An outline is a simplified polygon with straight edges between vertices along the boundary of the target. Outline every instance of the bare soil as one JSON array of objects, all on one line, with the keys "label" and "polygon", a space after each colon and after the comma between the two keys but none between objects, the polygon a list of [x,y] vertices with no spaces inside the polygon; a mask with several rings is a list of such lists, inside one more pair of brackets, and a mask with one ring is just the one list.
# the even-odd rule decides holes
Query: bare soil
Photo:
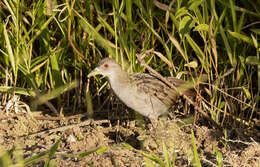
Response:
[{"label": "bare soil", "polygon": [[[137,167],[144,166],[149,163],[142,153],[150,155],[155,155],[164,160],[163,147],[164,142],[171,158],[175,153],[175,166],[193,166],[193,151],[191,135],[192,128],[196,139],[196,145],[202,166],[218,166],[217,155],[222,155],[224,166],[259,166],[260,162],[260,144],[259,146],[260,135],[258,130],[240,126],[242,127],[235,126],[227,130],[226,137],[224,137],[223,132],[208,127],[198,122],[194,128],[191,124],[185,124],[178,118],[162,118],[156,122],[151,122],[141,119],[120,118],[120,114],[111,114],[110,111],[102,111],[101,115],[107,114],[107,118],[88,118],[83,115],[79,115],[59,117],[51,117],[50,113],[36,112],[21,114],[17,114],[9,113],[8,116],[1,112],[0,121],[0,150],[9,150],[16,146],[20,147],[25,159],[44,151],[48,150],[61,138],[61,143],[56,154],[52,158],[51,163],[61,167],[86,166],[89,164],[100,167],[110,167],[114,166],[121,167]],[[81,158],[72,158],[65,155],[71,154],[78,154],[96,149],[102,147],[107,147],[107,151],[103,153],[93,153]],[[33,166],[43,166],[45,158],[32,165]],[[127,148],[124,143],[131,145],[134,149]],[[126,112],[117,110],[118,113]],[[128,113],[133,114],[130,110]]]}]

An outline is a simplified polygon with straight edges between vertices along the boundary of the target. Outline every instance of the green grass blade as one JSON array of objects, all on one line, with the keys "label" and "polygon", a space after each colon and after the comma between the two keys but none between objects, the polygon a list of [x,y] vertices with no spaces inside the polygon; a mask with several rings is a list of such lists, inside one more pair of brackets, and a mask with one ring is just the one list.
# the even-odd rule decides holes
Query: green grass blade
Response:
[{"label": "green grass blade", "polygon": [[226,35],[222,26],[220,26],[220,33],[224,43],[226,51],[227,51],[227,54],[229,58],[230,64],[234,67],[237,63],[236,59],[233,57],[231,48],[229,44],[229,41]]},{"label": "green grass blade", "polygon": [[189,44],[192,48],[196,54],[200,61],[202,65],[202,66],[207,73],[209,70],[209,66],[207,62],[205,60],[205,56],[203,52],[200,48],[190,36],[191,35],[186,34],[185,36]]},{"label": "green grass blade", "polygon": [[175,150],[173,150],[172,157],[172,165],[170,166],[175,167],[175,163],[176,155]]},{"label": "green grass blade", "polygon": [[100,23],[102,23],[105,28],[110,32],[113,37],[115,37],[115,35],[116,35],[114,30],[113,29],[109,24],[109,23],[106,22],[105,19],[104,19],[100,16],[98,16],[98,21],[99,19]]},{"label": "green grass blade", "polygon": [[249,30],[257,34],[258,35],[260,35],[260,28],[253,28]]},{"label": "green grass blade", "polygon": [[172,35],[168,34],[168,36],[170,40],[176,48],[180,53],[185,60],[188,61],[188,58],[181,46],[180,44]]},{"label": "green grass blade", "polygon": [[193,157],[194,164],[193,162],[194,166],[199,167],[203,166],[201,165],[198,153],[196,146],[196,141],[193,130],[191,131],[192,133],[192,143],[194,158]]},{"label": "green grass blade", "polygon": [[95,152],[100,154],[107,151],[108,150],[107,147],[100,147],[102,148],[98,148],[87,152],[81,153],[78,155],[76,156],[80,158],[81,158],[93,153],[95,153]]},{"label": "green grass blade", "polygon": [[200,24],[194,28],[194,31],[204,31],[208,32],[209,30],[209,25],[207,24]]},{"label": "green grass blade", "polygon": [[169,49],[165,42],[163,40],[157,32],[153,29],[151,25],[149,25],[149,23],[140,15],[139,15],[143,22],[144,22],[148,29],[150,29],[150,30],[156,37],[164,47],[165,50],[168,58],[171,63],[172,61],[171,54]]},{"label": "green grass blade", "polygon": [[169,154],[165,144],[165,142],[163,142],[163,154],[166,161],[165,167],[166,166],[167,167],[171,167],[171,163]]},{"label": "green grass blade", "polygon": [[145,165],[147,167],[156,167],[156,166],[153,162],[153,161],[148,158],[144,157]]},{"label": "green grass blade", "polygon": [[42,104],[61,95],[63,93],[76,87],[77,87],[78,83],[75,81],[74,81],[70,83],[59,87],[54,89],[54,90],[51,91],[46,94],[39,97],[35,102],[37,104]]},{"label": "green grass blade", "polygon": [[37,32],[36,30],[36,32],[28,43],[28,45],[31,45],[43,31],[46,27],[47,29],[47,27],[54,18],[54,16],[51,16],[41,27]]},{"label": "green grass blade", "polygon": [[[62,86],[64,84],[62,80],[61,71],[59,65],[59,59],[58,61],[59,56],[57,54],[53,53],[54,54],[50,56],[51,70],[51,74],[53,77],[55,85],[55,87],[57,87]],[[50,84],[53,86],[54,86],[54,85]],[[53,88],[55,88],[53,87],[51,87]]]},{"label": "green grass blade", "polygon": [[238,39],[240,39],[247,43],[251,45],[254,45],[253,40],[249,37],[245,35],[235,32],[233,32],[229,30],[228,29],[229,34],[234,37]]},{"label": "green grass blade", "polygon": [[260,61],[258,57],[257,59],[257,56],[249,56],[246,58],[246,62],[247,64],[256,65],[260,65]]},{"label": "green grass blade", "polygon": [[4,92],[14,94],[12,93],[28,96],[32,96],[34,97],[36,95],[34,91],[24,88],[17,87],[5,86],[0,86],[0,92]]},{"label": "green grass blade", "polygon": [[87,34],[88,33],[91,37],[92,35],[92,37],[97,43],[98,44],[105,49],[108,53],[114,57],[115,57],[115,50],[111,48],[109,42],[101,36],[91,24],[76,11],[74,9],[74,11],[76,14],[80,19],[79,21],[81,25]]},{"label": "green grass blade", "polygon": [[54,155],[56,153],[61,141],[61,139],[59,139],[51,148],[48,153],[48,157],[44,164],[44,167],[49,167],[50,165],[50,161],[51,159]]},{"label": "green grass blade", "polygon": [[194,27],[194,22],[190,16],[184,16],[181,20],[179,24],[179,31],[181,35],[181,38],[183,38],[187,33],[189,36],[191,28]]},{"label": "green grass blade", "polygon": [[3,24],[4,36],[6,44],[8,54],[9,60],[9,61],[11,64],[12,69],[15,77],[15,81],[17,77],[17,64],[16,60],[18,59],[16,59],[14,54],[13,51],[10,41],[6,27],[7,26]]},{"label": "green grass blade", "polygon": [[37,155],[32,156],[24,160],[24,165],[27,166],[33,164],[35,162],[37,162],[47,157],[49,153],[49,150],[42,152],[37,154]]},{"label": "green grass blade", "polygon": [[234,7],[234,1],[233,0],[229,0],[230,5],[231,13],[233,24],[234,31],[237,32],[238,30],[237,20],[236,17],[237,19],[236,14]]}]

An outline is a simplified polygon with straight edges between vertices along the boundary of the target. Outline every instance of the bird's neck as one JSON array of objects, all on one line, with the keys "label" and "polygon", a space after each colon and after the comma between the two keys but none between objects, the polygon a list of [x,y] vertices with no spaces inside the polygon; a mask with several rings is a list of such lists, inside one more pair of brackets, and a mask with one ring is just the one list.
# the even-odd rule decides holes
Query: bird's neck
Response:
[{"label": "bird's neck", "polygon": [[111,85],[112,88],[115,89],[112,87],[122,87],[119,85],[127,85],[129,82],[129,74],[126,72],[122,70],[123,71],[118,72],[113,75],[112,74],[109,78],[109,81]]}]

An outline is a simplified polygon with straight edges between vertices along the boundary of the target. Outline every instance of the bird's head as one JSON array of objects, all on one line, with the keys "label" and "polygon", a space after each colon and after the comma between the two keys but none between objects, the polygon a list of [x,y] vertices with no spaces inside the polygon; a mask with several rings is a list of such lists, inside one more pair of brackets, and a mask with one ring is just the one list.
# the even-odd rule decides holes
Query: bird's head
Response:
[{"label": "bird's head", "polygon": [[115,76],[122,71],[121,66],[114,60],[110,58],[106,58],[102,60],[101,60],[96,68],[88,74],[88,78],[92,76],[99,75],[100,75],[100,74],[109,78],[110,78],[114,76]]}]

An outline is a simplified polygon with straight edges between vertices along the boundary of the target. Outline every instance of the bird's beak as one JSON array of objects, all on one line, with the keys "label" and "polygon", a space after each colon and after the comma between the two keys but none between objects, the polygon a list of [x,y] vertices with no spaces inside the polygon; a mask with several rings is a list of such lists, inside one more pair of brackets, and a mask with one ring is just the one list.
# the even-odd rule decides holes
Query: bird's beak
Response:
[{"label": "bird's beak", "polygon": [[88,79],[89,78],[96,75],[101,75],[100,69],[97,67],[95,69],[91,71],[88,75]]}]

